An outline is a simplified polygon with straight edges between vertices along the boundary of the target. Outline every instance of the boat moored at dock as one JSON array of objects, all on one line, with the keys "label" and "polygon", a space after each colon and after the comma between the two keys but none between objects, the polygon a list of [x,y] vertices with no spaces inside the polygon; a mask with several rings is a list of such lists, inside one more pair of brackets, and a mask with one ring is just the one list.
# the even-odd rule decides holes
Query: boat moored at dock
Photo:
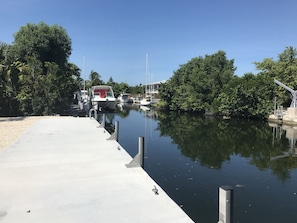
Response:
[{"label": "boat moored at dock", "polygon": [[121,93],[117,98],[118,102],[121,103],[133,103],[133,100],[128,93]]},{"label": "boat moored at dock", "polygon": [[140,102],[140,105],[144,106],[148,106],[151,105],[151,99],[148,97],[143,98]]},{"label": "boat moored at dock", "polygon": [[93,109],[98,110],[104,109],[105,110],[115,110],[117,101],[114,95],[114,93],[111,86],[103,85],[99,85],[95,86],[92,86],[91,90],[90,91],[90,98],[92,106]]}]

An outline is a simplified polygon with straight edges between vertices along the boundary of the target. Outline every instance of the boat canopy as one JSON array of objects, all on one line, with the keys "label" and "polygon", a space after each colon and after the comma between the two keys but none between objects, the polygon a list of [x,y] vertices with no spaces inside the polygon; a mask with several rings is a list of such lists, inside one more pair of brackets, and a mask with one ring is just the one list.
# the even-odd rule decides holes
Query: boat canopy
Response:
[{"label": "boat canopy", "polygon": [[106,98],[106,96],[111,97],[113,96],[112,88],[110,86],[104,85],[99,85],[97,86],[93,86],[92,89],[94,96],[100,96],[102,98]]}]

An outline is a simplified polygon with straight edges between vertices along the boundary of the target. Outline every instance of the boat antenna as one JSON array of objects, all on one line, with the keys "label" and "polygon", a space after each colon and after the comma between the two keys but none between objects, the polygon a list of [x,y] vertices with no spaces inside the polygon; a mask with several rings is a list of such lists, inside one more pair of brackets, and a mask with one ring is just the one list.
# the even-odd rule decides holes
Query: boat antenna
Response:
[{"label": "boat antenna", "polygon": [[83,73],[84,87],[84,91],[86,86],[85,73],[85,56],[83,56]]},{"label": "boat antenna", "polygon": [[148,54],[147,52],[146,55],[146,70],[145,83],[146,81],[145,86],[145,97],[147,97],[148,82],[149,69]]}]

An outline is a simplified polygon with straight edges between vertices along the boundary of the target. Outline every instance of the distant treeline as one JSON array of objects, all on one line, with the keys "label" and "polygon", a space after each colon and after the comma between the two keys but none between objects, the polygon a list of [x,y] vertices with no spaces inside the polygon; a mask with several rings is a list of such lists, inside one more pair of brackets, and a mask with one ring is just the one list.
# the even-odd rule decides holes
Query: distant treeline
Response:
[{"label": "distant treeline", "polygon": [[275,97],[277,97],[277,104],[287,107],[291,102],[291,93],[274,83],[274,79],[276,79],[293,89],[297,89],[297,61],[296,57],[297,53],[296,49],[292,47],[286,47],[284,51],[278,55],[278,60],[267,58],[260,62],[255,62],[256,69],[260,71],[257,74],[247,73],[240,77],[233,75],[236,69],[234,66],[234,59],[228,60],[224,51],[219,51],[212,55],[207,55],[204,57],[197,57],[192,59],[187,63],[181,66],[165,84],[161,85],[159,92],[163,107],[170,110],[190,112],[209,113],[234,117],[256,118],[263,119],[267,118],[273,111]]},{"label": "distant treeline", "polygon": [[[130,86],[126,83],[117,83],[113,81],[112,77],[105,83],[98,72],[91,71],[88,80],[82,80],[81,71],[78,66],[68,61],[72,50],[70,38],[65,29],[57,25],[50,26],[42,22],[38,24],[29,24],[22,26],[14,36],[13,44],[0,43],[0,116],[33,115],[45,115],[62,114],[69,108],[73,98],[73,93],[79,89],[88,88],[93,85],[104,84],[111,85],[116,95],[124,92],[134,94],[142,94],[144,90],[142,85]],[[204,113],[209,112],[222,115],[246,117],[266,118],[273,108],[274,96],[278,97],[278,103],[285,106],[290,104],[290,93],[273,83],[274,77],[293,89],[297,89],[297,68],[296,49],[288,46],[278,57],[277,62],[269,58],[254,64],[259,71],[258,74],[246,73],[241,77],[235,76],[234,59],[228,60],[224,51],[219,51],[215,54],[191,59],[188,63],[181,66],[166,83],[162,84],[159,90],[160,104],[163,108],[175,111],[194,112]]]},{"label": "distant treeline", "polygon": [[[68,61],[70,55],[72,50],[71,44],[71,40],[65,29],[57,25],[50,26],[42,22],[38,24],[28,24],[22,27],[14,36],[14,42],[9,45],[0,41],[0,116],[37,115],[46,115],[61,114],[65,113],[72,103],[74,92],[85,87],[104,83],[98,73],[93,70],[90,74],[90,79],[85,81],[81,77],[81,71],[78,66]],[[143,92],[143,86],[130,87],[125,83],[115,83],[111,77],[106,84],[112,85],[116,94],[123,92],[139,93]]]}]

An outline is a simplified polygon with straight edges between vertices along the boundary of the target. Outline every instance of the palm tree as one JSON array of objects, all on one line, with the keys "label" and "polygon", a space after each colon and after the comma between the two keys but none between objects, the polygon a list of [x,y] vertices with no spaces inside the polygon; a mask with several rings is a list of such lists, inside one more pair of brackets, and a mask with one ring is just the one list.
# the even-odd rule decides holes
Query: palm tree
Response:
[{"label": "palm tree", "polygon": [[101,85],[105,83],[101,80],[101,76],[99,75],[100,74],[94,71],[92,69],[89,76],[89,80],[87,84],[89,88],[90,87],[97,85]]}]

